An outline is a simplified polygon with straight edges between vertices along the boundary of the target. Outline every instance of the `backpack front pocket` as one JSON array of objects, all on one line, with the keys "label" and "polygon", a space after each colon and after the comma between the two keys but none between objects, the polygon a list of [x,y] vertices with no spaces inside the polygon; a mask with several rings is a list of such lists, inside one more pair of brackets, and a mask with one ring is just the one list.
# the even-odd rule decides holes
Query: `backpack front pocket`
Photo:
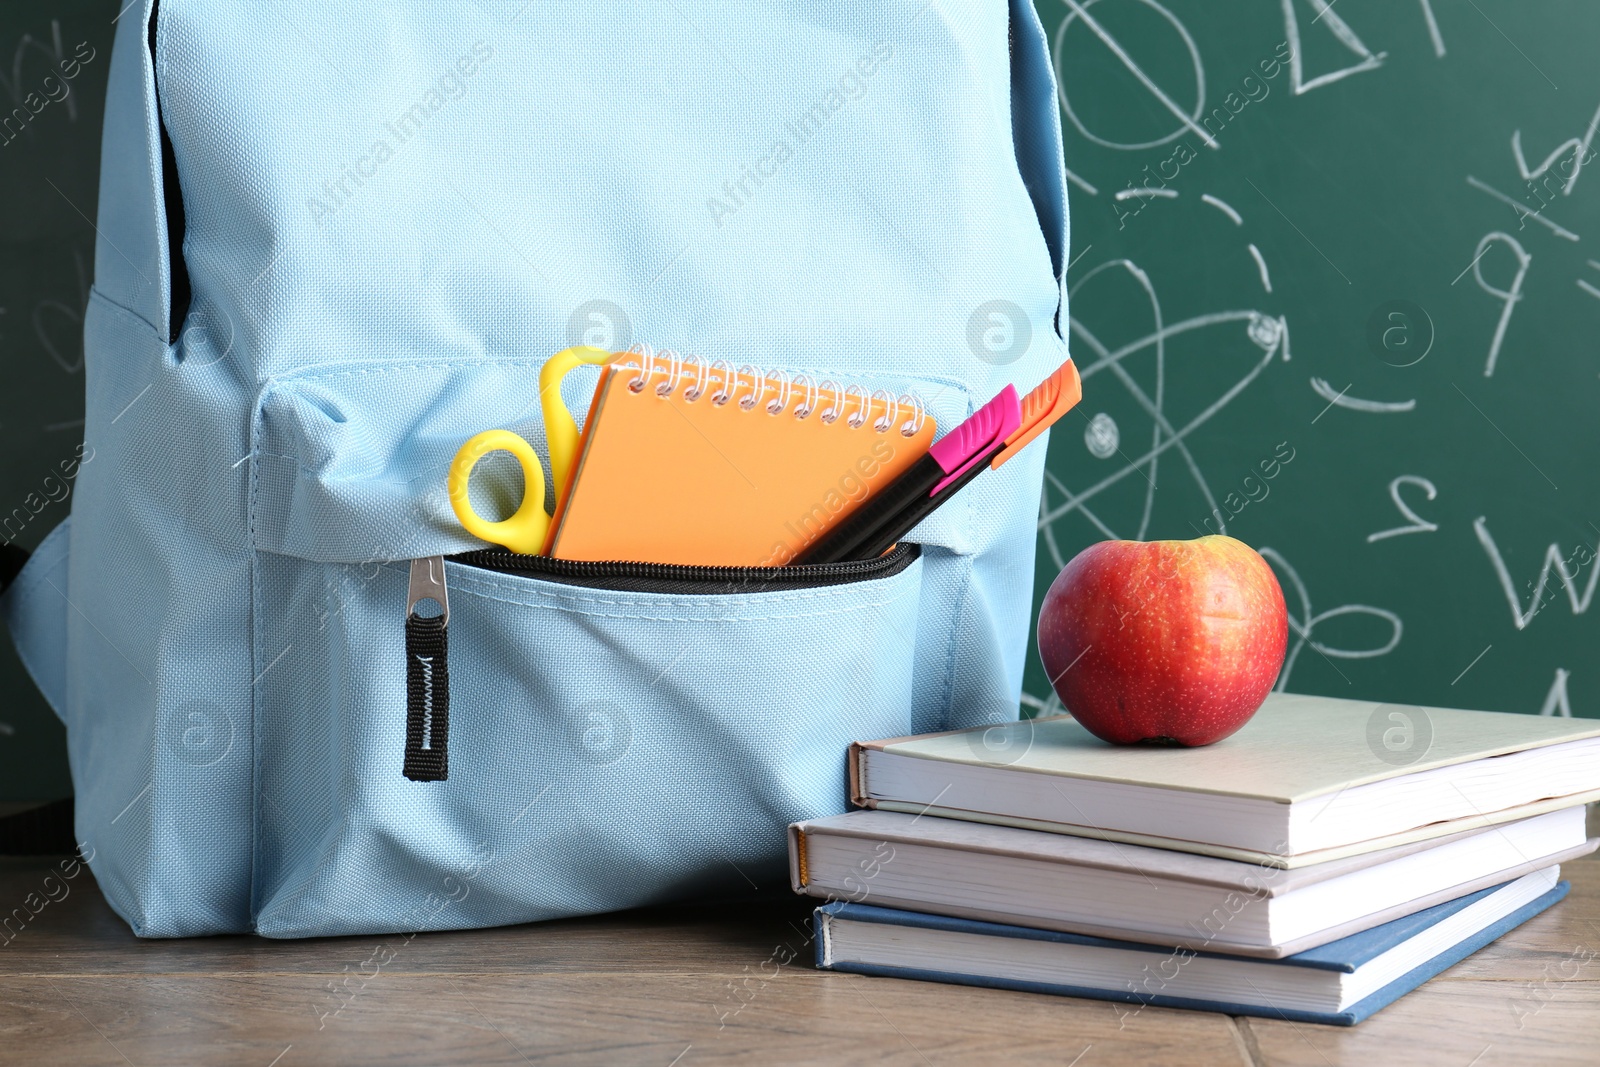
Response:
[{"label": "backpack front pocket", "polygon": [[[456,552],[457,531],[393,507],[403,486],[444,479],[431,454],[436,414],[412,415],[392,443],[367,425],[363,404],[320,383],[263,399],[253,464],[256,798],[255,928],[268,936],[305,936],[490,926],[617,909],[685,895],[783,885],[786,824],[844,810],[846,748],[851,740],[911,733],[923,566],[919,547],[907,544],[877,561],[810,568],[699,568],[571,564],[493,551]],[[421,558],[440,556],[448,603],[447,657],[408,679],[406,633],[413,564],[386,547],[384,559],[360,561],[364,531]],[[448,742],[448,773],[436,781],[405,777],[409,696],[419,690],[429,703],[428,733]],[[455,413],[457,427],[436,435],[459,443],[474,428]],[[407,417],[403,397],[384,411]]]}]

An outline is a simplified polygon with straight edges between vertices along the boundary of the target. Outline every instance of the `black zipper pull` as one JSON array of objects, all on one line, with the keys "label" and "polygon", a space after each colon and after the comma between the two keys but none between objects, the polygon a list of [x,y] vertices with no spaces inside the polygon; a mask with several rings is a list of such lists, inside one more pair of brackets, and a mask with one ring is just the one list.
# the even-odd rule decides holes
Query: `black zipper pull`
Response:
[{"label": "black zipper pull", "polygon": [[[450,614],[442,555],[411,560],[405,630],[407,704],[403,774],[413,781],[443,781],[448,775],[449,675],[447,629]],[[438,605],[439,614],[426,617],[418,614],[417,607],[424,600],[432,600]]]}]

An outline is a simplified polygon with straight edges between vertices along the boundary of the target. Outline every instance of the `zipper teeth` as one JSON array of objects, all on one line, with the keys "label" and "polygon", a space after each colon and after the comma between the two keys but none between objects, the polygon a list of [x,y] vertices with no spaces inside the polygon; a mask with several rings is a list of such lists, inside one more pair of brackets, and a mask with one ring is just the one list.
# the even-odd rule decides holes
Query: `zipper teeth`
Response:
[{"label": "zipper teeth", "polygon": [[693,582],[709,582],[757,579],[780,582],[813,582],[820,579],[862,576],[895,566],[910,548],[906,546],[874,559],[787,567],[714,566],[618,562],[573,561],[488,549],[465,553],[459,558],[464,562],[490,570],[559,575],[580,578],[660,579]]}]

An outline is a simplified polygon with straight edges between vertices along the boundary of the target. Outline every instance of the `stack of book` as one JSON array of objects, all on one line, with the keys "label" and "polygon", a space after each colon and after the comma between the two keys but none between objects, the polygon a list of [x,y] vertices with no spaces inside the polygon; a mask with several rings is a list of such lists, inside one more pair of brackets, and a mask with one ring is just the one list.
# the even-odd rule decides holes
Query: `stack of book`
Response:
[{"label": "stack of book", "polygon": [[1351,1026],[1562,899],[1561,863],[1596,850],[1585,830],[1586,803],[1600,798],[1600,722],[1430,708],[1274,694],[1242,730],[1213,746],[1187,749],[1108,746],[1066,716],[941,734],[857,743],[849,754],[852,799],[859,810],[790,827],[791,877],[795,891],[831,901],[815,911],[817,963],[822,968]]}]

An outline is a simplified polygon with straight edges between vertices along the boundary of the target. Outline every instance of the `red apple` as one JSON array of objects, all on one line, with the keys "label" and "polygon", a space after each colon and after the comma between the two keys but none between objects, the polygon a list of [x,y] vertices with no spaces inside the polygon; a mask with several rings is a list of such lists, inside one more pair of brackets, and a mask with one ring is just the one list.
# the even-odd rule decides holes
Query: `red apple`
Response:
[{"label": "red apple", "polygon": [[1208,745],[1231,735],[1254,714],[1274,685],[1284,658],[1288,632],[1286,604],[1274,572],[1258,552],[1232,537],[1213,535],[1185,541],[1105,541],[1086,548],[1069,562],[1048,589],[1039,616],[1038,643],[1043,664],[1066,709],[1092,734],[1114,744],[1152,743],[1185,746]]}]

